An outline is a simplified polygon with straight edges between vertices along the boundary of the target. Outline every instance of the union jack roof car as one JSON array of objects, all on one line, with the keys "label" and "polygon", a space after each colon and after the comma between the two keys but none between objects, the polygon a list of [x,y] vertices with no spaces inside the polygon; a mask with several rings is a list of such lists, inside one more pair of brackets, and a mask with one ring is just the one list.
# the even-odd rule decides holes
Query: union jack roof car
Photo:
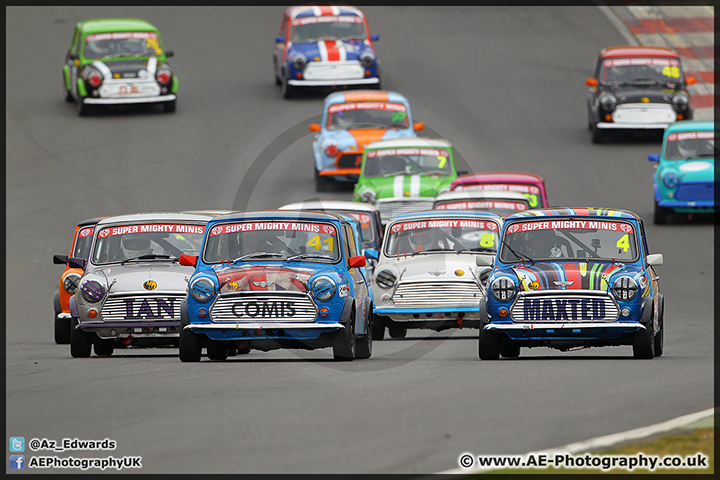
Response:
[{"label": "union jack roof car", "polygon": [[365,15],[357,8],[345,6],[298,6],[285,9],[273,56],[275,83],[282,86],[283,97],[290,98],[294,96],[298,87],[332,87],[357,85],[380,89],[380,75],[379,62],[372,42],[379,40],[379,36],[370,34]]},{"label": "union jack roof car", "polygon": [[660,291],[654,267],[663,264],[663,255],[649,253],[642,219],[631,211],[611,209],[558,207],[546,210],[530,210],[512,215],[504,221],[501,241],[488,282],[488,293],[480,308],[486,310],[486,317],[481,326],[479,342],[480,359],[520,356],[520,348],[545,346],[563,351],[579,348],[625,345],[631,345],[636,358],[652,358],[663,354],[664,318],[664,298]]},{"label": "union jack roof car", "polygon": [[450,189],[451,191],[484,190],[492,190],[513,191],[522,193],[528,198],[529,202],[530,208],[545,208],[549,206],[544,179],[540,176],[536,174],[524,172],[483,172],[481,173],[469,173],[458,176],[452,183]]}]

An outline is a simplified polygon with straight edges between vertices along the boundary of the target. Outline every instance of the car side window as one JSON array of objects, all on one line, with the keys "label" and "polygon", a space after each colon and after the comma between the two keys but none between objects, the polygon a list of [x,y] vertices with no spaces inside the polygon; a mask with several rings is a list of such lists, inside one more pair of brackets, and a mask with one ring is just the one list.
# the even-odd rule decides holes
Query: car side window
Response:
[{"label": "car side window", "polygon": [[349,250],[350,256],[356,256],[358,255],[353,232],[350,226],[344,225],[344,227],[346,231],[346,235],[348,239]]},{"label": "car side window", "polygon": [[288,20],[286,16],[283,16],[281,25],[279,33],[279,36],[286,37],[286,30],[287,20]]},{"label": "car side window", "polygon": [[75,54],[79,54],[80,46],[80,29],[76,27],[74,33],[73,40],[71,46],[71,53]]}]

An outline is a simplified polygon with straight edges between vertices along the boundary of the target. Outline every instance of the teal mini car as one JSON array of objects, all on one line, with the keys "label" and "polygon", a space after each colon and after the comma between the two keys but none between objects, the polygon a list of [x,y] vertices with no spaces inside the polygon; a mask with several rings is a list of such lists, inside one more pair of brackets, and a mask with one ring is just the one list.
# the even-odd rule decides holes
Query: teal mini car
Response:
[{"label": "teal mini car", "polygon": [[713,213],[715,205],[714,196],[715,179],[714,172],[715,140],[719,134],[714,129],[714,121],[703,121],[688,120],[675,122],[665,129],[661,154],[650,154],[648,158],[652,162],[657,163],[654,178],[654,224],[666,224],[668,215],[674,212],[686,214],[699,213]]},{"label": "teal mini car", "polygon": [[377,141],[367,145],[362,158],[361,173],[354,189],[353,200],[376,205],[380,211],[382,223],[386,224],[392,217],[403,214],[432,209],[435,197],[439,194],[448,191],[451,184],[458,176],[452,146],[447,140],[418,137]]},{"label": "teal mini car", "polygon": [[167,63],[167,58],[173,56],[173,52],[164,50],[161,36],[157,28],[144,20],[124,18],[107,18],[81,21],[75,27],[71,43],[65,58],[63,69],[63,90],[66,101],[76,103],[79,116],[87,115],[92,108],[110,105],[161,103],[166,112],[174,112],[176,108],[178,85],[178,78]]}]

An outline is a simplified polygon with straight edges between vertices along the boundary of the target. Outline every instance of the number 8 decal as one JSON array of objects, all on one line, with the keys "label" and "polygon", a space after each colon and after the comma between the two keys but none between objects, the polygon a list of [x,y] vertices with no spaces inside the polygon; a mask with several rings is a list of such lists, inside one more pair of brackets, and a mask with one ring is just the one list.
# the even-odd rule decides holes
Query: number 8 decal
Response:
[{"label": "number 8 decal", "polygon": [[495,242],[494,241],[494,235],[489,233],[481,234],[481,238],[479,242],[479,245],[483,247],[493,247]]}]

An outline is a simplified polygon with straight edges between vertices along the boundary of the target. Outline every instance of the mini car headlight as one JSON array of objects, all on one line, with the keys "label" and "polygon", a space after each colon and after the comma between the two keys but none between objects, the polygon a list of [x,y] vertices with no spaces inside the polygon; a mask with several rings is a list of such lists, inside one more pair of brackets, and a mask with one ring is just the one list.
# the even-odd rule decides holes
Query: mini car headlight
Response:
[{"label": "mini car headlight", "polygon": [[87,302],[91,303],[95,303],[100,302],[104,298],[106,291],[105,286],[100,282],[96,280],[85,280],[79,287],[82,296]]},{"label": "mini car headlight", "polygon": [[684,93],[679,93],[674,96],[672,100],[673,106],[678,110],[683,110],[687,108],[689,101],[688,96]]},{"label": "mini car headlight", "polygon": [[375,62],[376,58],[374,54],[372,52],[366,51],[367,52],[363,52],[360,56],[360,61],[365,68],[370,68]]},{"label": "mini car headlight", "polygon": [[302,70],[305,66],[307,63],[307,59],[304,54],[298,53],[293,57],[292,61],[293,67],[298,70]]},{"label": "mini car headlight", "polygon": [[599,101],[603,109],[607,111],[613,111],[617,104],[617,99],[614,95],[607,93],[600,96]]},{"label": "mini car headlight", "polygon": [[63,287],[66,292],[70,294],[73,294],[77,291],[78,284],[81,277],[78,273],[71,272],[66,275],[63,281]]},{"label": "mini car headlight", "polygon": [[674,188],[678,185],[679,181],[679,177],[677,173],[675,172],[668,172],[663,175],[663,181],[664,185],[668,188]]},{"label": "mini car headlight", "polygon": [[335,293],[337,288],[335,282],[329,277],[325,276],[321,276],[314,279],[311,285],[311,293],[316,300],[326,301],[333,297]]},{"label": "mini car headlight", "polygon": [[389,289],[393,287],[397,282],[397,277],[395,273],[391,270],[384,270],[377,273],[376,278],[376,282],[381,288],[385,289]]},{"label": "mini car headlight", "polygon": [[202,277],[197,279],[190,284],[190,292],[192,296],[196,301],[200,302],[205,303],[211,300],[215,295],[215,286],[213,282],[209,279],[205,277]]},{"label": "mini car headlight", "polygon": [[502,302],[506,302],[512,299],[516,292],[516,288],[514,282],[508,277],[500,277],[492,281],[490,288],[493,297],[497,300]]},{"label": "mini car headlight", "polygon": [[163,66],[156,71],[155,77],[157,82],[162,85],[167,85],[171,82],[172,78],[172,72],[167,66]]},{"label": "mini car headlight", "polygon": [[372,190],[364,190],[360,195],[360,200],[365,203],[367,203],[374,204],[374,203],[377,199],[377,193]]},{"label": "mini car headlight", "polygon": [[337,156],[339,152],[339,148],[335,144],[329,143],[331,144],[326,145],[324,149],[325,154],[329,157],[335,157]]},{"label": "mini car headlight", "polygon": [[104,79],[103,75],[96,68],[89,67],[84,70],[82,76],[86,80],[88,84],[94,88],[98,88]]},{"label": "mini car headlight", "polygon": [[635,280],[628,276],[622,276],[613,281],[613,293],[618,300],[624,301],[628,301],[633,299],[636,295],[638,291],[638,286]]}]

